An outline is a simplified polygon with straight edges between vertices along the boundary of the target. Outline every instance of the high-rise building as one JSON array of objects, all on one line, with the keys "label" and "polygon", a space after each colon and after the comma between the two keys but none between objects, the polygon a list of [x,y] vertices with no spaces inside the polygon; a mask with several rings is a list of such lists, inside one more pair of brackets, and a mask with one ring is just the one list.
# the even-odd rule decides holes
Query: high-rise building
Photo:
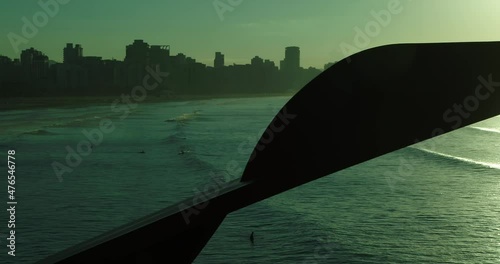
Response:
[{"label": "high-rise building", "polygon": [[68,64],[78,64],[81,62],[83,55],[83,49],[80,44],[76,44],[74,47],[72,43],[67,43],[65,48],[63,50],[63,63]]},{"label": "high-rise building", "polygon": [[11,59],[5,56],[2,56],[0,55],[0,95],[4,94],[2,93],[1,92],[3,92],[2,89],[3,81],[7,80],[8,74],[13,67],[13,64]]},{"label": "high-rise building", "polygon": [[162,69],[166,69],[166,67],[169,61],[170,53],[170,46],[168,45],[151,45],[149,52],[149,55],[150,63],[155,65],[159,65]]},{"label": "high-rise building", "polygon": [[27,81],[33,80],[37,80],[45,78],[48,76],[49,66],[48,57],[41,52],[33,48],[22,50],[21,57],[21,64],[23,71],[23,77]]},{"label": "high-rise building", "polygon": [[290,71],[296,71],[300,69],[300,48],[295,46],[289,46],[291,47],[286,47],[285,52],[285,58],[282,65],[281,65],[283,69],[281,70]]},{"label": "high-rise building", "polygon": [[76,44],[75,47],[75,53],[77,58],[79,58],[83,57],[83,49],[80,44]]},{"label": "high-rise building", "polygon": [[291,47],[286,47],[285,52],[285,57],[280,63],[280,69],[282,81],[281,83],[284,90],[294,90],[300,88],[300,80],[302,75],[302,71],[300,65],[300,51],[299,47],[293,46],[289,46]]},{"label": "high-rise building", "polygon": [[150,47],[148,43],[147,43],[142,40],[134,40],[133,44],[129,45],[127,45],[126,49],[126,53],[125,62],[127,63],[138,64],[142,64],[146,65],[149,64]]},{"label": "high-rise building", "polygon": [[150,63],[150,45],[142,40],[135,40],[132,44],[126,46],[126,54],[124,62],[126,69],[125,68],[126,74],[126,83],[128,87],[133,87],[140,84],[146,74],[146,68]]},{"label": "high-rise building", "polygon": [[214,68],[223,68],[224,66],[224,55],[220,52],[216,52],[215,55],[214,64]]}]

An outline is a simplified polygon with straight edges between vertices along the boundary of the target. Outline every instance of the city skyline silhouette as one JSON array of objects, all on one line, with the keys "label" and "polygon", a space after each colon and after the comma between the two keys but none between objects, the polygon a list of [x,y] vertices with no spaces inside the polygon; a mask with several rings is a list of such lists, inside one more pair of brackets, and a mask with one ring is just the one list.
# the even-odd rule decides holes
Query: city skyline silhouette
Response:
[{"label": "city skyline silhouette", "polygon": [[[0,97],[62,96],[75,95],[98,96],[122,93],[145,82],[144,78],[152,72],[162,72],[171,74],[168,80],[159,84],[160,89],[155,88],[157,96],[175,93],[179,95],[202,95],[209,96],[239,94],[278,94],[295,92],[319,74],[322,70],[311,67],[306,69],[301,66],[301,54],[300,47],[294,46],[285,47],[284,55],[278,66],[274,61],[256,56],[251,59],[249,63],[241,64],[226,65],[224,52],[215,51],[212,65],[206,65],[182,53],[171,55],[170,50],[170,45],[151,45],[143,40],[137,39],[125,47],[126,55],[123,60],[109,59],[85,54],[83,45],[76,43],[69,43],[62,49],[63,59],[62,63],[53,61],[43,52],[34,48],[22,50],[20,57],[14,59],[4,56],[0,56]],[[324,69],[334,64],[326,63]]]},{"label": "city skyline silhouette", "polygon": [[[303,66],[321,68],[329,61],[337,61],[357,51],[392,43],[411,42],[487,41],[500,38],[496,16],[497,6],[480,2],[458,4],[454,1],[425,2],[384,0],[365,2],[351,1],[322,1],[318,4],[300,0],[292,5],[284,5],[278,1],[230,1],[222,0],[201,2],[197,1],[155,1],[147,4],[134,4],[128,1],[84,1],[43,0],[44,3],[61,2],[55,12],[48,12],[36,2],[7,1],[1,5],[7,11],[0,19],[0,34],[4,39],[0,44],[0,54],[12,58],[19,57],[20,51],[32,47],[39,49],[56,61],[62,61],[61,48],[68,42],[80,43],[88,53],[108,59],[124,59],[125,51],[122,47],[134,39],[144,39],[151,43],[171,45],[173,53],[182,52],[207,65],[213,60],[213,52],[220,51],[226,54],[227,63],[244,64],[256,54],[278,63],[282,56],[282,48],[292,45],[301,46]],[[242,2],[222,13],[214,7],[214,2]],[[36,34],[23,35],[23,27],[31,22],[36,28]],[[26,39],[14,46],[8,37],[14,34]],[[359,32],[368,33],[369,39],[358,43],[357,38]],[[460,17],[460,23],[446,15],[451,6],[455,7],[453,17]],[[47,22],[43,22],[43,12],[48,17]],[[426,14],[426,19],[422,20],[420,14]],[[384,17],[391,9],[390,17]],[[34,18],[38,18],[41,23],[35,22]],[[476,12],[469,12],[473,6]],[[476,18],[479,12],[482,19]]]}]

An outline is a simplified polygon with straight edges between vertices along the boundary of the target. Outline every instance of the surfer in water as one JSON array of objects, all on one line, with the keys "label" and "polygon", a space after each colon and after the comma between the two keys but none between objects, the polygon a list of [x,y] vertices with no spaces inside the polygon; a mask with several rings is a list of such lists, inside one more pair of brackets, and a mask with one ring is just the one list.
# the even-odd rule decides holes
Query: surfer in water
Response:
[{"label": "surfer in water", "polygon": [[254,232],[251,232],[250,239],[252,246],[254,243]]}]

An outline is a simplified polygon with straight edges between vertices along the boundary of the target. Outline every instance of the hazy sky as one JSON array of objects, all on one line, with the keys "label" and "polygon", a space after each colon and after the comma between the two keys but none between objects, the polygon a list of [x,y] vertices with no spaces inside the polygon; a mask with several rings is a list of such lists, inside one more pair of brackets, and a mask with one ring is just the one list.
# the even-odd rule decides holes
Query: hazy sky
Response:
[{"label": "hazy sky", "polygon": [[[500,1],[495,0],[295,0],[136,0],[58,0],[67,1],[53,17],[49,17],[44,27],[42,14],[37,33],[24,39],[28,42],[20,44],[19,49],[34,47],[45,53],[53,60],[62,61],[62,48],[69,42],[82,44],[85,56],[99,56],[124,60],[125,46],[137,39],[143,39],[150,44],[165,44],[171,46],[171,54],[183,53],[209,65],[213,65],[214,52],[220,51],[225,54],[226,64],[239,63],[249,63],[251,58],[255,55],[278,62],[284,57],[284,47],[298,45],[301,49],[301,66],[322,68],[325,63],[345,57],[340,47],[356,47],[360,49],[389,43],[412,42],[471,41],[500,40]],[[43,10],[36,0],[0,0],[0,35],[0,54],[12,57],[18,57],[7,36],[11,32],[22,37],[23,17],[33,22],[33,16]],[[393,10],[387,6],[394,1],[399,2],[398,13],[392,13],[388,24],[380,27],[378,33],[375,23],[381,24],[372,16],[372,11]],[[373,26],[371,36],[367,36],[370,44],[355,41],[357,27],[364,32],[368,22]],[[219,3],[219,8],[223,9],[224,5],[237,4],[219,16],[213,2]],[[57,0],[40,0],[40,2],[49,2]]]}]

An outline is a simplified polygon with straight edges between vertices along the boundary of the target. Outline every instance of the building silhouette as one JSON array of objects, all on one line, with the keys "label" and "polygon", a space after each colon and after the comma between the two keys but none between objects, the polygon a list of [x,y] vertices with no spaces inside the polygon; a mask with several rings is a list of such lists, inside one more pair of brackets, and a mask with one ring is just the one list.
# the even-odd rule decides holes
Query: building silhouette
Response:
[{"label": "building silhouette", "polygon": [[141,40],[136,40],[131,44],[126,46],[126,55],[124,60],[125,72],[125,79],[126,77],[125,86],[128,87],[133,87],[136,85],[140,84],[142,80],[146,73],[145,67],[149,65],[149,58],[150,48],[149,44]]},{"label": "building silhouette", "polygon": [[46,93],[49,86],[49,65],[48,56],[41,52],[33,48],[22,50],[20,57],[21,71],[22,81],[22,87],[21,92],[25,95],[29,96],[38,95],[36,96],[42,95]]},{"label": "building silhouette", "polygon": [[168,45],[151,45],[150,48],[149,55],[150,63],[153,65],[159,65],[162,70],[166,70],[167,69],[170,57],[170,46]]},{"label": "building silhouette", "polygon": [[21,63],[23,70],[23,75],[26,80],[34,81],[47,78],[48,76],[49,66],[48,57],[40,51],[33,49],[35,48],[30,48],[22,51],[21,56]]},{"label": "building silhouette", "polygon": [[[126,54],[123,66],[118,66],[122,68],[117,69],[118,75],[123,77],[126,81],[119,85],[124,89],[129,89],[143,83],[144,77],[148,74],[147,67],[156,70],[157,66],[162,71],[172,71],[172,58],[170,54],[170,45],[150,45],[142,39],[137,39],[131,44],[126,46]],[[154,89],[157,93],[161,93],[161,91],[166,89],[167,85],[166,81],[158,84],[159,88]]]},{"label": "building silhouette", "polygon": [[[273,94],[287,92],[295,92],[320,73],[321,71],[311,67],[305,69],[300,66],[300,48],[296,46],[285,47],[285,55],[278,68],[273,61],[255,55],[247,64],[225,65],[225,55],[221,52],[216,52],[212,67],[196,61],[196,59],[179,52],[173,56],[169,45],[150,45],[143,40],[137,39],[125,47],[125,57],[123,61],[113,59],[108,60],[95,56],[83,56],[83,47],[79,44],[67,43],[63,48],[63,63],[51,62],[45,54],[33,48],[23,50],[19,59],[12,60],[4,56],[0,56],[0,96],[68,96],[83,95],[87,96],[116,95],[128,93],[135,87],[143,84],[145,77],[153,71],[169,72],[168,77],[147,93],[155,96],[160,96],[164,94],[188,95],[253,94]],[[326,63],[325,68],[331,65]]]},{"label": "building silhouette", "polygon": [[214,68],[223,68],[224,66],[224,55],[220,52],[216,52],[215,55],[214,64]]},{"label": "building silhouette", "polygon": [[285,48],[285,58],[280,61],[280,84],[283,86],[282,89],[290,91],[300,89],[303,83],[302,79],[305,77],[301,75],[305,74],[300,66],[300,48],[296,46],[290,46]]},{"label": "building silhouette", "polygon": [[55,84],[53,88],[55,93],[59,94],[78,95],[89,94],[87,90],[89,89],[88,74],[83,65],[84,61],[83,52],[83,47],[79,44],[67,43],[63,50],[63,63],[54,65],[52,70],[54,77],[54,82]]},{"label": "building silhouette", "polygon": [[280,66],[281,71],[291,72],[295,72],[299,70],[300,66],[300,48],[295,46],[289,46],[291,47],[286,47],[285,52],[285,57]]},{"label": "building silhouette", "polygon": [[131,44],[126,46],[126,52],[125,63],[130,64],[141,64],[145,65],[149,63],[149,56],[150,48],[149,44],[145,42],[142,40],[133,40],[135,41]]},{"label": "building silhouette", "polygon": [[23,84],[21,83],[22,79],[23,81],[21,64],[19,59],[12,60],[5,56],[0,56],[0,97],[17,96],[22,94],[21,92],[23,88]]},{"label": "building silhouette", "polygon": [[74,47],[72,43],[67,43],[65,48],[63,50],[63,63],[68,64],[76,64],[80,63],[83,56],[83,49],[81,45],[77,43]]}]

